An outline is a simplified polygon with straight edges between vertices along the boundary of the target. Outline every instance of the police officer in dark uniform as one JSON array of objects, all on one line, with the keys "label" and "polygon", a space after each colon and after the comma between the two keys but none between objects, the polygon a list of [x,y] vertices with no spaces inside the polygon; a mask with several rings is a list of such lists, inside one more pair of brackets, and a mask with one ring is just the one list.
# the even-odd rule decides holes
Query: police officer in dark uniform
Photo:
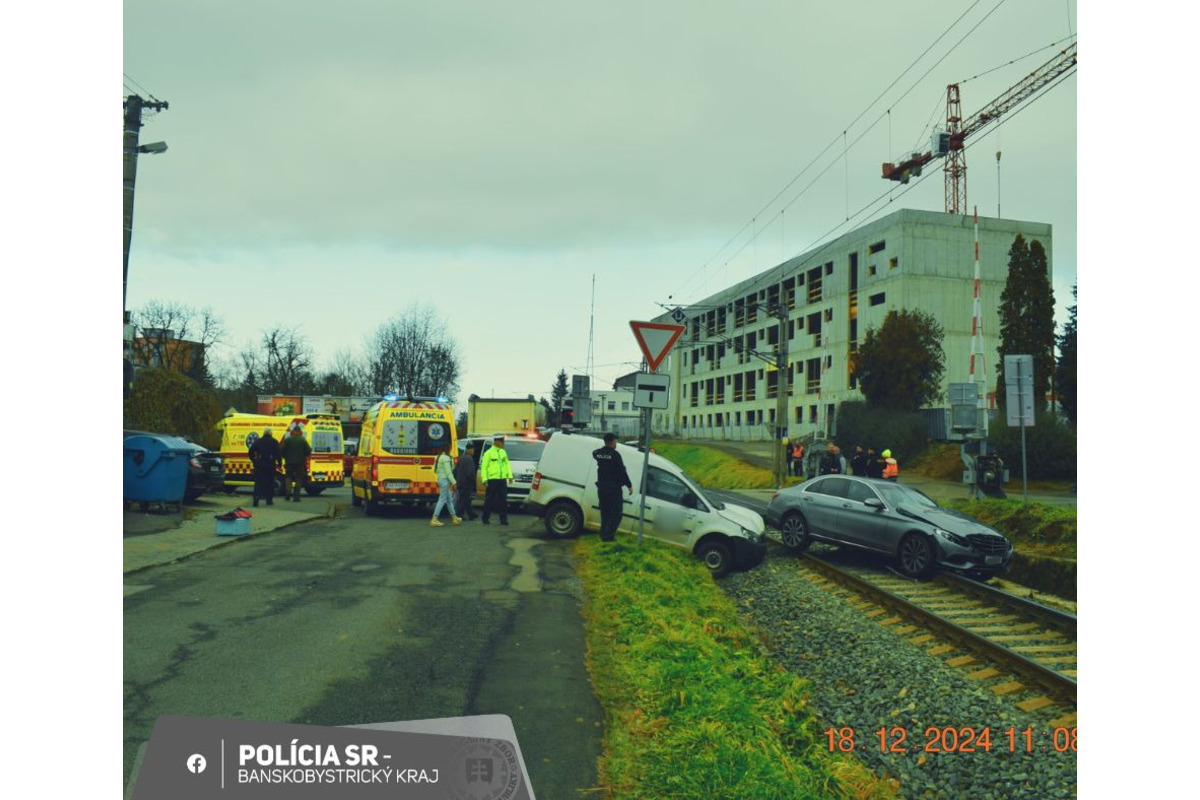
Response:
[{"label": "police officer in dark uniform", "polygon": [[253,505],[257,507],[260,499],[265,499],[268,505],[273,505],[273,498],[275,479],[282,457],[278,441],[273,437],[271,428],[266,428],[261,436],[252,443],[248,451],[250,459],[253,464],[254,485],[253,494]]},{"label": "police officer in dark uniform", "polygon": [[616,449],[616,436],[610,432],[604,435],[604,446],[593,451],[593,457],[597,463],[597,483],[601,520],[600,539],[607,542],[613,541],[621,520],[623,504],[620,492],[622,486],[627,487],[629,495],[632,496],[632,483],[629,477],[620,454]]}]

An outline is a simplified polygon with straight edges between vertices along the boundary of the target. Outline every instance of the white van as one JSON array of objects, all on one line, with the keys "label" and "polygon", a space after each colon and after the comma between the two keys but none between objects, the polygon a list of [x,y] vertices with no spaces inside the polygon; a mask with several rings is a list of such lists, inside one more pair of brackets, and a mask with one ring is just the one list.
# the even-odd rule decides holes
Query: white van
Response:
[{"label": "white van", "polygon": [[[702,559],[715,578],[723,577],[733,570],[751,569],[763,560],[767,548],[764,522],[759,514],[747,508],[712,500],[676,465],[662,456],[650,453],[644,531],[658,539],[687,549]],[[600,438],[559,432],[546,443],[524,509],[543,518],[547,531],[554,537],[576,536],[585,529],[599,531],[601,521],[596,483],[597,464],[591,453],[604,444]],[[638,530],[641,480],[645,453],[620,443],[616,445],[634,487],[632,497],[623,487],[622,494],[624,505],[620,532],[636,534]]]}]

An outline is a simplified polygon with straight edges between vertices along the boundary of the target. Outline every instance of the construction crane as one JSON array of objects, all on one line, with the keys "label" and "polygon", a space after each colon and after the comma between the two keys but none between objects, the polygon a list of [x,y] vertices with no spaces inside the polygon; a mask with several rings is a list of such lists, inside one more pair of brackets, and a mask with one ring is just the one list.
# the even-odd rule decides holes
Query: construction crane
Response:
[{"label": "construction crane", "polygon": [[946,129],[933,134],[930,151],[912,154],[909,158],[899,163],[885,163],[882,167],[882,178],[907,184],[912,177],[920,176],[924,167],[936,158],[945,157],[945,213],[967,214],[965,141],[1005,115],[1011,112],[1053,84],[1075,72],[1077,60],[1077,43],[1073,43],[971,117],[963,121],[959,84],[950,84],[947,88]]}]

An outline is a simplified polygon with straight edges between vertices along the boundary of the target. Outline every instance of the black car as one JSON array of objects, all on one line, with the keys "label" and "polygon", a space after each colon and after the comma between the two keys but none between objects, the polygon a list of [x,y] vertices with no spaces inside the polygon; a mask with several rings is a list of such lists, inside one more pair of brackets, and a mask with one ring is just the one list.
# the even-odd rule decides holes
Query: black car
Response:
[{"label": "black car", "polygon": [[223,491],[225,478],[223,459],[219,454],[215,453],[200,445],[192,443],[194,448],[193,453],[189,459],[189,467],[187,483],[185,494],[185,502],[192,502],[205,493]]},{"label": "black car", "polygon": [[784,545],[800,553],[814,540],[873,551],[893,557],[904,574],[916,578],[928,578],[940,567],[964,573],[977,578],[990,578],[1005,569],[1013,557],[1013,546],[1004,536],[970,516],[942,507],[919,490],[886,480],[827,474],[774,494],[763,519],[781,532]]}]

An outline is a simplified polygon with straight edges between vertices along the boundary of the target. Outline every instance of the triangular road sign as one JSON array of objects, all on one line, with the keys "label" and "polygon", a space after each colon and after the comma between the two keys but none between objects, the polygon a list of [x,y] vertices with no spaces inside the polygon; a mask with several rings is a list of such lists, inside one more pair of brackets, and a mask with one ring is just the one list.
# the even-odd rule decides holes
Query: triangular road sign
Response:
[{"label": "triangular road sign", "polygon": [[632,321],[630,325],[645,358],[650,371],[656,371],[673,346],[685,330],[685,325]]}]

